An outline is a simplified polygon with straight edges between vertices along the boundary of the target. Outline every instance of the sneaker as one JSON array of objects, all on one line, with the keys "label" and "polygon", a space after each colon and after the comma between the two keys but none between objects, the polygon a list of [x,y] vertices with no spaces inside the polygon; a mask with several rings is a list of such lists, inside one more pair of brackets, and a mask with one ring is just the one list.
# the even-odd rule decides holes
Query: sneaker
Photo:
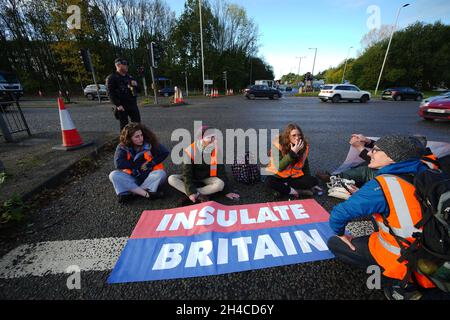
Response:
[{"label": "sneaker", "polygon": [[330,181],[331,174],[327,171],[323,172],[321,171],[317,171],[315,175],[318,179],[325,183],[331,182]]},{"label": "sneaker", "polygon": [[408,287],[404,289],[397,285],[393,285],[395,286],[388,286],[383,289],[384,294],[387,299],[390,300],[420,300],[422,297],[422,293],[415,288],[414,286],[410,287]]},{"label": "sneaker", "polygon": [[330,181],[327,185],[328,189],[328,195],[332,197],[336,197],[337,198],[346,200],[347,199],[352,195],[352,191],[356,188],[354,180],[350,180],[346,179],[336,176],[331,176]]},{"label": "sneaker", "polygon": [[328,189],[328,196],[344,200],[346,200],[351,197],[351,193],[344,188],[342,187],[333,187],[335,188]]}]

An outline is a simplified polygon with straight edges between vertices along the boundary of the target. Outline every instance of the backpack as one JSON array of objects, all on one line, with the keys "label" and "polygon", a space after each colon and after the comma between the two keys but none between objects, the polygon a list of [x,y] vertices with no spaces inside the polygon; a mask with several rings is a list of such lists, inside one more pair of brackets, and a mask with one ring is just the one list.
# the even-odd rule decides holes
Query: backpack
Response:
[{"label": "backpack", "polygon": [[407,240],[396,235],[387,223],[387,219],[384,217],[385,223],[401,248],[401,255],[398,261],[400,262],[407,261],[407,273],[402,282],[402,286],[406,287],[409,281],[414,279],[414,272],[418,272],[424,275],[443,291],[450,292],[450,179],[448,175],[440,170],[427,169],[423,172],[412,177],[406,178],[402,176],[406,180],[413,183],[415,187],[415,195],[420,204],[422,212],[422,218],[415,226],[417,229],[422,228],[422,232],[417,232],[412,235],[416,239],[412,244]]},{"label": "backpack", "polygon": [[242,183],[249,185],[249,184],[253,184],[261,180],[260,167],[256,164],[250,164],[250,158],[251,156],[249,152],[246,152],[244,159],[235,159],[232,168],[232,174],[234,178],[237,182]]}]

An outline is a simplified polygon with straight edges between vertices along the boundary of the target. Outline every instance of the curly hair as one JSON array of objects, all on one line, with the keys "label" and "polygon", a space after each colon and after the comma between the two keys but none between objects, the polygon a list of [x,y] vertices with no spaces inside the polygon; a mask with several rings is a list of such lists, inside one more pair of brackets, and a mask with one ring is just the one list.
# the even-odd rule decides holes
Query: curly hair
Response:
[{"label": "curly hair", "polygon": [[290,135],[293,130],[297,129],[300,133],[301,138],[304,142],[303,148],[300,150],[299,155],[303,155],[306,149],[309,144],[303,133],[302,129],[296,124],[294,123],[289,123],[283,132],[279,137],[279,143],[281,147],[281,152],[283,157],[284,156],[289,153],[290,149],[291,151]]},{"label": "curly hair", "polygon": [[158,141],[156,135],[149,129],[144,125],[139,123],[128,123],[122,130],[120,136],[120,144],[127,147],[131,148],[133,145],[131,138],[137,131],[141,130],[144,138],[144,142],[148,143],[152,146],[154,147],[158,145]]}]

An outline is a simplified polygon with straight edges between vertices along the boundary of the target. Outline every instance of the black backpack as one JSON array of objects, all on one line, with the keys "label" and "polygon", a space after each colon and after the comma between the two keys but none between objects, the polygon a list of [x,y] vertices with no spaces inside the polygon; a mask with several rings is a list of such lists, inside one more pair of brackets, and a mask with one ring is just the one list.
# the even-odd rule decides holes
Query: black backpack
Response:
[{"label": "black backpack", "polygon": [[237,182],[242,183],[249,185],[249,184],[253,184],[261,180],[260,167],[256,164],[250,164],[250,153],[246,151],[244,159],[235,159],[232,168],[232,174],[234,178]]},{"label": "black backpack", "polygon": [[424,275],[434,283],[437,287],[446,292],[450,292],[450,183],[450,179],[448,175],[440,170],[427,169],[423,172],[414,176],[400,176],[415,186],[415,195],[421,205],[422,213],[422,220],[415,225],[416,228],[423,228],[421,232],[414,233],[413,236],[416,240],[412,244],[407,240],[396,235],[387,223],[387,219],[383,217],[385,223],[401,248],[401,256],[398,261],[400,262],[407,261],[407,268],[408,272],[402,282],[402,284],[405,288],[410,280],[414,280],[414,271],[418,272]]}]

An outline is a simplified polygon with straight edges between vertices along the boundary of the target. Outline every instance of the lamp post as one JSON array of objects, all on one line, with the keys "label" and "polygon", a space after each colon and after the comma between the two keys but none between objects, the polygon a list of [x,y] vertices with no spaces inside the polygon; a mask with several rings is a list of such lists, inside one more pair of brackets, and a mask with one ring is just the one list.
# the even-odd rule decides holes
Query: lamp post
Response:
[{"label": "lamp post", "polygon": [[350,47],[349,47],[347,56],[345,62],[343,73],[342,80],[341,82],[344,83],[346,68],[347,66],[348,58],[350,50],[351,49],[354,47],[352,46]]},{"label": "lamp post", "polygon": [[317,52],[317,48],[308,48],[311,50],[315,49],[313,50],[315,50],[314,60],[313,62],[312,75],[311,73],[312,79],[312,88],[314,93],[314,71],[316,58]]},{"label": "lamp post", "polygon": [[394,33],[397,25],[397,23],[401,9],[410,5],[410,4],[407,3],[400,7],[398,10],[395,22],[391,33],[388,45],[384,59],[382,66],[377,83],[375,91],[375,96],[377,93],[378,89],[381,78],[385,64],[390,47],[393,36]]},{"label": "lamp post", "polygon": [[202,2],[203,1],[199,0],[199,8],[200,26],[200,30],[201,46],[201,50],[202,68],[202,79],[203,95],[207,94],[206,93],[205,88],[205,81],[204,54],[203,42],[202,19]]},{"label": "lamp post", "polygon": [[298,73],[296,74],[300,75],[300,70],[301,62],[302,58],[307,58],[304,56],[302,57],[297,57],[295,58],[299,59],[298,69]]}]

